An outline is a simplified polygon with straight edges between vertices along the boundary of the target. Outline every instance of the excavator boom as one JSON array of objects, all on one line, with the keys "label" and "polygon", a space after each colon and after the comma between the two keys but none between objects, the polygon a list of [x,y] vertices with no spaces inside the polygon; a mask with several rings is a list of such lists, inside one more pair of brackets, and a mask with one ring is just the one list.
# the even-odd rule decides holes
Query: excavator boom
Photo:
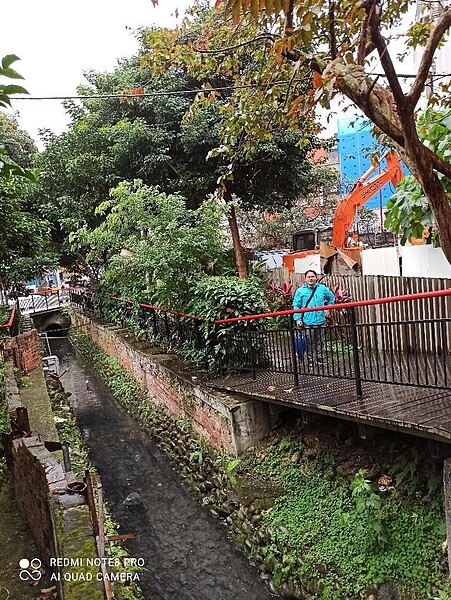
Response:
[{"label": "excavator boom", "polygon": [[[341,199],[335,211],[332,230],[332,244],[321,248],[321,256],[327,258],[339,252],[345,261],[349,259],[356,266],[360,260],[360,246],[350,247],[347,242],[352,233],[351,229],[357,210],[363,206],[388,183],[391,182],[395,188],[404,177],[401,162],[397,153],[393,152],[388,152],[381,157],[379,164],[370,167],[354,184],[348,194]],[[316,232],[316,242],[312,245],[311,243],[307,245],[307,240],[311,242],[312,230],[305,230],[294,235],[293,247],[298,250],[283,256],[283,263],[290,273],[295,271],[295,260],[303,258],[313,254],[320,254],[320,250],[316,249],[320,243],[318,239],[318,232]],[[373,174],[384,159],[387,166],[370,179]]]},{"label": "excavator boom", "polygon": [[372,165],[355,183],[346,196],[341,199],[336,209],[333,222],[332,243],[333,247],[341,249],[345,248],[347,244],[347,239],[357,210],[360,208],[368,201],[388,183],[391,182],[395,188],[404,176],[401,163],[398,154],[394,152],[388,152],[382,156],[381,161],[385,159],[388,166],[371,179],[367,179],[375,172],[379,165]]}]

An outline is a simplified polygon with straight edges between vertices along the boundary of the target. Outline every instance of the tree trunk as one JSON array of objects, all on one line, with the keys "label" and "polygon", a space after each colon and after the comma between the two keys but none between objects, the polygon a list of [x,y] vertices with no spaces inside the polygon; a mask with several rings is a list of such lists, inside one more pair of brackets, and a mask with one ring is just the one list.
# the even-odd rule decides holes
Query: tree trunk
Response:
[{"label": "tree trunk", "polygon": [[224,195],[224,198],[229,208],[229,212],[228,221],[231,232],[236,263],[239,279],[247,279],[248,276],[243,247],[242,248],[240,237],[236,216],[235,206],[231,202],[231,193],[227,190]]},{"label": "tree trunk", "polygon": [[446,192],[441,183],[437,174],[428,164],[421,142],[410,144],[410,140],[406,137],[406,154],[408,165],[413,175],[419,182],[428,201],[435,219],[436,224],[439,234],[440,246],[449,263],[451,263],[451,206]]},{"label": "tree trunk", "polygon": [[401,106],[396,106],[395,99],[390,91],[377,84],[370,86],[369,80],[362,67],[357,67],[352,71],[337,61],[333,69],[337,77],[337,88],[358,106],[373,122],[382,131],[391,137],[405,161],[412,174],[419,182],[429,203],[436,222],[442,250],[447,259],[451,264],[451,206],[446,192],[442,185],[435,169],[439,168],[442,173],[448,176],[449,164],[434,164],[434,157],[429,149],[418,138],[413,110],[406,110]]}]

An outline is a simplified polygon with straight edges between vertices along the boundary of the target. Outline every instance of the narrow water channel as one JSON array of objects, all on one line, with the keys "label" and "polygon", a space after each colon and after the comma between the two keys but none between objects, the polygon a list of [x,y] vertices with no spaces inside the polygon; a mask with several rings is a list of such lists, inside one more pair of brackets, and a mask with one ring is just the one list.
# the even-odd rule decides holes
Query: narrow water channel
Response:
[{"label": "narrow water channel", "polygon": [[[67,339],[51,339],[52,352],[58,356],[61,364],[62,382],[66,390],[72,393],[71,401],[90,453],[90,457],[102,480],[107,500],[113,517],[120,525],[120,533],[133,533],[135,538],[125,544],[133,557],[144,559],[146,570],[141,577],[141,586],[146,600],[268,600],[272,597],[257,572],[227,538],[224,525],[210,516],[207,510],[201,506],[199,497],[184,482],[155,444],[114,400],[109,390],[90,368],[86,361],[71,345]],[[135,507],[124,506],[123,502],[130,492],[138,492],[143,505]]]}]

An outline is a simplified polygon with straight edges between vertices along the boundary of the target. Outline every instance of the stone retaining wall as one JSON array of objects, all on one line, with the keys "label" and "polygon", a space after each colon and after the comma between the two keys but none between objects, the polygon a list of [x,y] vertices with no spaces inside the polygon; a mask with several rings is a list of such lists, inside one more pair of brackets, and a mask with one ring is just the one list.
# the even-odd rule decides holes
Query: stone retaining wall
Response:
[{"label": "stone retaining wall", "polygon": [[137,347],[132,340],[132,336],[114,326],[98,324],[85,315],[74,311],[73,324],[78,327],[105,352],[118,360],[121,364],[149,394],[149,401],[166,407],[174,414],[190,421],[194,431],[206,439],[213,448],[223,448],[232,453],[237,455],[254,445],[268,433],[272,424],[272,415],[266,403],[216,391],[200,382],[195,371],[175,356],[168,354],[151,354]]}]

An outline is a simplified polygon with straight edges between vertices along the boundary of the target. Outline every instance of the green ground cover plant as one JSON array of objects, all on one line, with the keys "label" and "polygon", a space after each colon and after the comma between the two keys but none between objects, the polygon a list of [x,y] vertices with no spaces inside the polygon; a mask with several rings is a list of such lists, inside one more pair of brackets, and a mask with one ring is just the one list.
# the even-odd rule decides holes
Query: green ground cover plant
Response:
[{"label": "green ground cover plant", "polygon": [[[266,549],[266,561],[273,560],[277,566],[274,580],[278,586],[285,581],[317,580],[319,597],[340,600],[350,598],[365,598],[369,586],[393,580],[397,582],[406,598],[428,600],[432,597],[445,597],[451,588],[447,578],[446,558],[441,545],[446,536],[442,496],[436,474],[432,473],[430,478],[415,474],[414,457],[407,454],[407,460],[399,459],[391,465],[395,485],[389,490],[379,491],[377,483],[378,473],[359,468],[345,478],[338,476],[334,456],[321,450],[313,459],[305,457],[303,446],[287,437],[269,446],[260,456],[246,459],[241,467],[280,484],[285,491],[265,514],[264,520],[271,533],[271,540]],[[293,462],[291,458],[296,450],[301,454],[300,462]],[[403,479],[407,465],[413,465],[408,480]]]}]

